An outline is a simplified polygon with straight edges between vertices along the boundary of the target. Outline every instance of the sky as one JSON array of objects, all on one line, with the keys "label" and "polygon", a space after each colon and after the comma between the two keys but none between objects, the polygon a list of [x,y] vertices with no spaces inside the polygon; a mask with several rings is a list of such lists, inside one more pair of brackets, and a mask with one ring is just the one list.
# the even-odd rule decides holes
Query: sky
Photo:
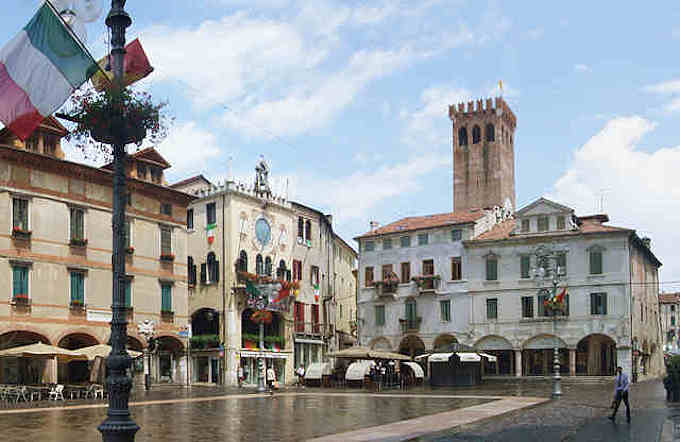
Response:
[{"label": "sky", "polygon": [[[680,196],[680,185],[674,176],[680,169],[680,2],[670,1],[624,3],[611,1],[522,2],[443,0],[200,0],[128,0],[126,7],[132,18],[127,41],[139,37],[156,72],[138,84],[160,100],[167,100],[175,122],[167,139],[156,147],[174,166],[165,173],[170,183],[200,173],[217,182],[228,178],[230,169],[238,179],[251,181],[260,154],[270,163],[274,191],[333,215],[334,228],[346,241],[369,230],[370,220],[386,224],[403,217],[446,212],[453,209],[451,131],[447,105],[500,94],[498,82],[503,80],[503,95],[518,118],[515,142],[517,206],[521,207],[543,196],[574,208],[578,215],[608,212],[611,225],[631,228],[652,239],[652,249],[664,264],[660,272],[663,291],[680,291]],[[0,42],[7,42],[29,20],[39,5],[39,0],[4,0],[0,26]],[[87,25],[87,44],[96,59],[106,54],[106,29],[103,18]],[[77,151],[66,147],[70,159],[84,161]]]}]

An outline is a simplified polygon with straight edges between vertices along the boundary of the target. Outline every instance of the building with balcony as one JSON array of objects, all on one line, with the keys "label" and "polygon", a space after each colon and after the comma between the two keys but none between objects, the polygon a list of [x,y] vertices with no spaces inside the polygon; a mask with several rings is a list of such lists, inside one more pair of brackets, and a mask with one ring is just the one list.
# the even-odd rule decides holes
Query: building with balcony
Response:
[{"label": "building with balcony", "polygon": [[[67,130],[53,118],[47,118],[26,142],[22,142],[6,129],[0,130],[0,214],[0,280],[7,291],[4,300],[0,301],[0,349],[38,342],[74,349],[109,342],[112,295],[112,238],[111,221],[113,177],[109,167],[96,168],[64,160],[61,141]],[[193,197],[164,186],[163,172],[169,165],[152,147],[130,155],[128,163],[128,203],[126,209],[126,302],[128,309],[128,347],[141,352],[148,344],[137,332],[135,323],[147,319],[156,322],[157,343],[151,373],[154,380],[184,384],[186,380],[186,339],[180,336],[188,321],[188,300],[186,259],[187,239],[185,224],[186,209]],[[20,359],[2,359],[0,363],[0,383],[38,383],[40,377],[47,382],[77,382],[86,379],[88,369],[80,361],[57,367],[56,361],[31,361]],[[144,176],[135,174],[142,168],[154,171]]]},{"label": "building with balcony", "polygon": [[396,351],[413,356],[458,342],[468,341],[471,306],[465,270],[468,264],[464,252],[463,241],[473,238],[503,220],[503,211],[499,209],[491,210],[469,209],[450,213],[405,218],[381,227],[372,224],[370,231],[356,238],[360,245],[358,302],[358,318],[361,344],[374,348]]},{"label": "building with balcony", "polygon": [[[651,251],[649,239],[639,238],[634,230],[610,226],[606,215],[576,216],[571,208],[541,198],[515,213],[514,217],[463,243],[467,265],[464,273],[468,279],[468,297],[470,301],[470,335],[466,336],[466,343],[498,357],[499,374],[513,374],[517,376],[548,375],[552,372],[553,348],[559,346],[562,373],[566,375],[613,375],[617,364],[633,375],[633,379],[660,375],[663,369],[658,312],[658,268],[662,265]],[[536,269],[547,267],[538,261],[546,252],[554,258],[560,274],[558,290],[566,293],[564,314],[553,317],[544,306],[546,283],[534,277]]]},{"label": "building with balcony", "polygon": [[680,293],[661,293],[659,296],[659,310],[661,329],[661,334],[663,345],[664,352],[676,353],[680,352],[680,299]]},{"label": "building with balcony", "polygon": [[[243,367],[246,385],[256,384],[258,377],[257,358],[264,357],[267,365],[274,367],[280,382],[292,382],[295,365],[325,360],[327,351],[336,349],[334,281],[352,279],[351,271],[335,266],[334,248],[341,240],[333,231],[331,217],[321,212],[272,193],[268,183],[269,167],[261,160],[256,167],[255,185],[228,181],[216,186],[200,175],[172,185],[174,189],[189,192],[197,198],[190,206],[187,213],[190,252],[187,259],[190,289],[192,381],[238,385],[238,368]],[[300,289],[287,309],[273,312],[264,330],[264,349],[259,346],[259,325],[252,320],[255,309],[248,305],[244,273],[275,280],[299,281]]]}]

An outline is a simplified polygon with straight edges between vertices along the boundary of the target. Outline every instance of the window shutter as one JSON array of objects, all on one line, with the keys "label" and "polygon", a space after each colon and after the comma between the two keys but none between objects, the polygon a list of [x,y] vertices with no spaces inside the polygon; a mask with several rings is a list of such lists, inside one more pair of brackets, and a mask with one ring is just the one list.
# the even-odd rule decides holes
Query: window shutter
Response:
[{"label": "window shutter", "polygon": [[591,315],[593,315],[597,313],[596,298],[597,295],[593,293],[590,294],[591,300]]},{"label": "window shutter", "polygon": [[599,296],[601,296],[601,302],[602,308],[601,306],[601,311],[603,315],[607,315],[607,293],[603,293]]},{"label": "window shutter", "polygon": [[166,285],[162,285],[162,311],[172,311],[172,288],[170,285],[164,284]]},{"label": "window shutter", "polygon": [[129,279],[125,281],[125,306],[127,307],[131,307],[131,282]]},{"label": "window shutter", "polygon": [[545,310],[544,303],[546,299],[546,295],[539,295],[538,298],[538,305],[537,309],[538,313],[537,315],[538,317],[545,316]]},{"label": "window shutter", "polygon": [[219,282],[219,261],[215,260],[217,261],[214,261],[214,282]]},{"label": "window shutter", "polygon": [[16,296],[16,295],[21,293],[21,269],[17,267],[13,267],[13,295]]},{"label": "window shutter", "polygon": [[201,265],[200,276],[201,284],[207,284],[206,263],[202,263]]}]

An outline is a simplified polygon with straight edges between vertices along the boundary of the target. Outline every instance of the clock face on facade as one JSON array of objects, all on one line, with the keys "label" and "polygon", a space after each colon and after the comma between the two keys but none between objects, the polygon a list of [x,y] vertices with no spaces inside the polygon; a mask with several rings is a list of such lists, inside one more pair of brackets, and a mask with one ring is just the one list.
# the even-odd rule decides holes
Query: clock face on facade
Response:
[{"label": "clock face on facade", "polygon": [[259,243],[263,246],[265,246],[269,244],[271,240],[271,228],[269,223],[266,219],[262,217],[257,220],[255,226],[255,231],[256,237]]}]

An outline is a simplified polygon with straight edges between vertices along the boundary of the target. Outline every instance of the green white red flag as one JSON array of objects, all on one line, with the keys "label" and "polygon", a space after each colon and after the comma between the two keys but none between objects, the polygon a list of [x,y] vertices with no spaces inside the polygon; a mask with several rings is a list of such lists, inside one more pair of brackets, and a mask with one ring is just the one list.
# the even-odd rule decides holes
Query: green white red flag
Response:
[{"label": "green white red flag", "polygon": [[[138,39],[136,39],[125,46],[124,67],[123,86],[126,87],[142,79],[150,74],[154,69],[151,65]],[[108,56],[99,60],[98,63],[101,69],[93,76],[91,80],[94,87],[99,92],[112,87],[113,83],[113,70],[104,71],[108,63]]]},{"label": "green white red flag", "polygon": [[51,5],[46,1],[26,26],[0,50],[0,120],[15,134],[23,140],[27,139],[38,125],[61,106],[73,92],[92,76],[98,68],[94,60],[77,40]]}]

